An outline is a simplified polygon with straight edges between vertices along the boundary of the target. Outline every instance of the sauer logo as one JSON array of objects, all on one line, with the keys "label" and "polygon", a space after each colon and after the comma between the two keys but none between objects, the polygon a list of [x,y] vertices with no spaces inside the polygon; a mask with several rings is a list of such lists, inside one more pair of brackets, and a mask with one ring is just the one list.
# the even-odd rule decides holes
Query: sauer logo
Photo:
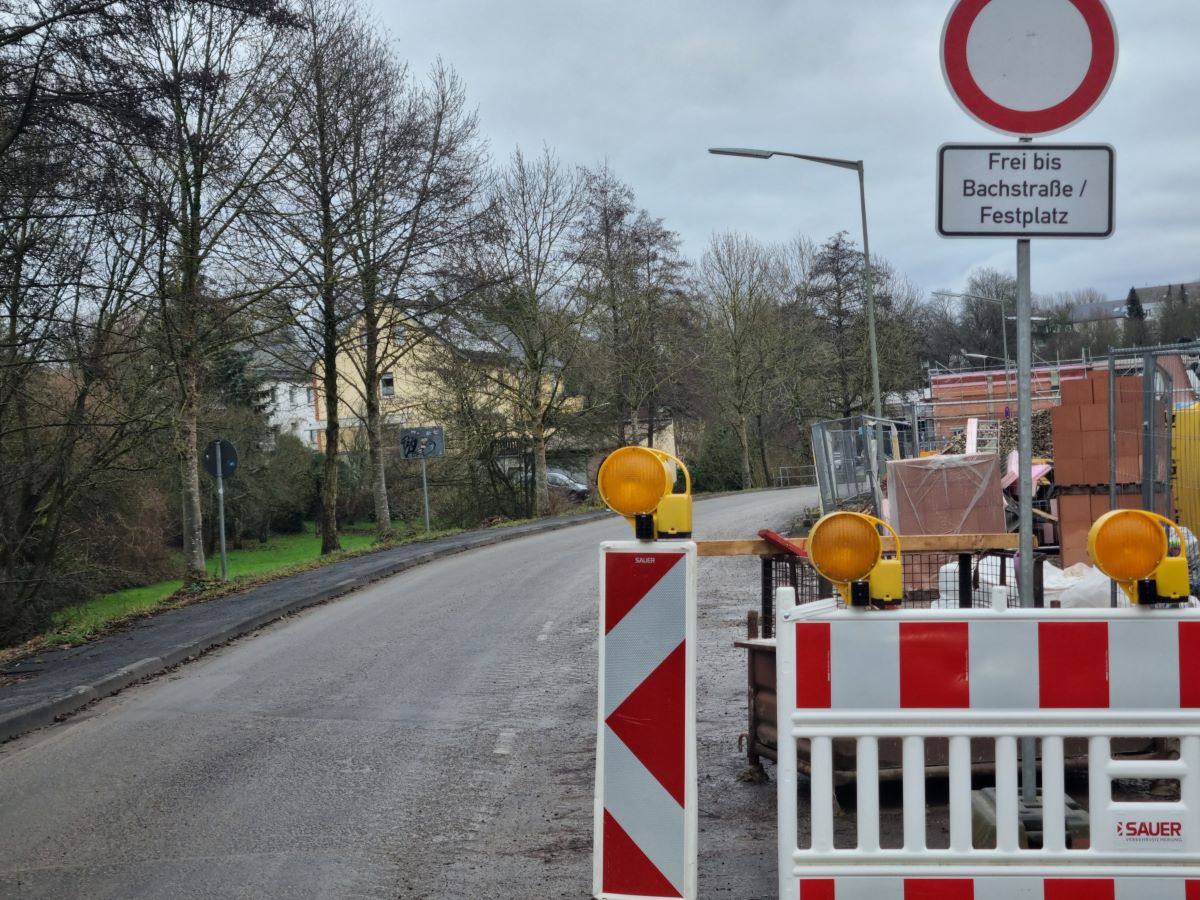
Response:
[{"label": "sauer logo", "polygon": [[1117,822],[1117,836],[1122,837],[1133,838],[1182,839],[1182,822],[1168,820],[1150,821],[1126,820]]}]

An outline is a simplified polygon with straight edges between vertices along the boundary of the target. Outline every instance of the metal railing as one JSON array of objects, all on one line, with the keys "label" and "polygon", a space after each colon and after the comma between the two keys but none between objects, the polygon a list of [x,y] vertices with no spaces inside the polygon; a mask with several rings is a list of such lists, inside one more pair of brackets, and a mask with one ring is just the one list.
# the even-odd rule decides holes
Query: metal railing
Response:
[{"label": "metal railing", "polygon": [[805,465],[801,466],[779,466],[775,481],[775,487],[808,486],[813,486],[817,484],[816,465]]}]

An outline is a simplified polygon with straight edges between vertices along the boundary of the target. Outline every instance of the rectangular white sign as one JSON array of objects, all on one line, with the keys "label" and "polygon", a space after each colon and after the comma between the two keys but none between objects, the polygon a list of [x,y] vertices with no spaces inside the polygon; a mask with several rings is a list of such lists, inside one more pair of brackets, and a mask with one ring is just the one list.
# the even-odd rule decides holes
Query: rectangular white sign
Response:
[{"label": "rectangular white sign", "polygon": [[937,230],[943,237],[1104,238],[1111,235],[1114,228],[1114,149],[1108,144],[1074,145],[1022,143],[1018,144],[946,144],[939,148]]}]

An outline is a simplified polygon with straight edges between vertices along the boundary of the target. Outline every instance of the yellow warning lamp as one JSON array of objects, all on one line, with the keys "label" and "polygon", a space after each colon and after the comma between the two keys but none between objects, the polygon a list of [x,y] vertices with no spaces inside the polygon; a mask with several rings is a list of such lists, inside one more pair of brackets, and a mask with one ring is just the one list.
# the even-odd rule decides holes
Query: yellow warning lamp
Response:
[{"label": "yellow warning lamp", "polygon": [[[636,539],[653,540],[665,538],[684,539],[691,537],[692,521],[690,473],[679,459],[661,450],[636,446],[622,447],[610,454],[601,466],[597,478],[599,493],[608,507],[629,520],[634,527]],[[684,493],[672,493],[675,478],[675,465],[683,471],[685,483]]]},{"label": "yellow warning lamp", "polygon": [[[807,554],[817,572],[833,584],[847,603],[853,606],[868,606],[874,603],[893,603],[903,598],[903,576],[899,538],[894,529],[884,521],[866,514],[849,512],[833,512],[822,517],[812,528],[806,542]],[[895,558],[883,559],[882,540],[878,530],[879,525],[888,530],[895,540]]]},{"label": "yellow warning lamp", "polygon": [[[1121,586],[1133,604],[1146,604],[1161,602],[1186,602],[1189,595],[1189,579],[1184,536],[1175,522],[1159,514],[1142,510],[1122,509],[1107,512],[1095,521],[1088,533],[1088,552],[1100,570]],[[1169,556],[1169,541],[1166,528],[1176,532],[1181,550],[1178,556]]]}]

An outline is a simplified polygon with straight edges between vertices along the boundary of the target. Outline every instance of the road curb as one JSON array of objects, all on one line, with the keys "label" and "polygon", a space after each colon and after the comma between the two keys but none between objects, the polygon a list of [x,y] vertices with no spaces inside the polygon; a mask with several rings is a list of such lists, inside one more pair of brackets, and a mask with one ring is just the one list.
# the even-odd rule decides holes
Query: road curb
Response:
[{"label": "road curb", "polygon": [[158,656],[149,657],[122,667],[71,690],[4,713],[0,713],[0,743],[47,726],[82,709],[95,701],[117,693],[131,685],[156,675],[297,612],[344,596],[383,579],[425,564],[462,553],[529,536],[596,521],[614,515],[607,511],[598,511],[569,518],[535,523],[527,527],[491,529],[477,533],[479,538],[444,547],[433,547],[415,556],[380,565],[366,573],[349,578],[333,586],[282,602],[270,610],[257,613],[198,635]]}]

